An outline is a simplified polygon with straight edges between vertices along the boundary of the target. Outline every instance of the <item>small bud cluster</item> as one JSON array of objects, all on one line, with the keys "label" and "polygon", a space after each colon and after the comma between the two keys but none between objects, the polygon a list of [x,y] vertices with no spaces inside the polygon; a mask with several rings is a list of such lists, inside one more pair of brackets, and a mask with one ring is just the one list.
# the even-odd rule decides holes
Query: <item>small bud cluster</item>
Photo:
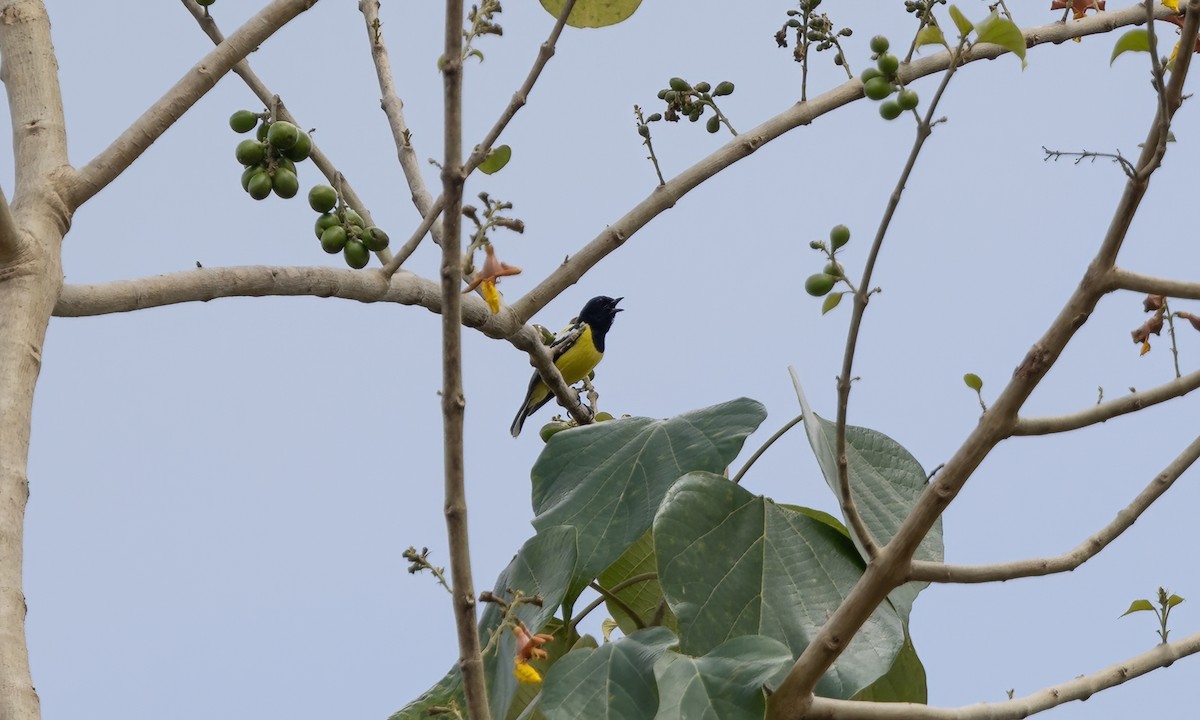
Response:
[{"label": "small bud cluster", "polygon": [[[707,82],[700,82],[693,85],[681,78],[675,77],[670,79],[668,86],[658,92],[657,97],[667,103],[664,113],[654,113],[645,118],[646,123],[662,120],[675,123],[683,116],[694,122],[698,121],[708,107],[715,113],[707,121],[706,128],[709,133],[719,132],[722,123],[729,127],[728,120],[722,115],[713,98],[731,95],[734,91],[734,83],[727,81],[720,82],[714,88]],[[639,125],[638,132],[643,137],[649,137],[649,127],[644,123]]]},{"label": "small bud cluster", "polygon": [[788,32],[793,29],[796,37],[793,57],[796,62],[806,62],[809,47],[819,52],[836,48],[834,63],[839,66],[845,65],[845,57],[839,42],[839,38],[852,36],[853,30],[847,27],[835,30],[834,25],[826,13],[817,14],[814,10],[821,4],[821,0],[801,0],[799,10],[789,10],[787,14],[789,18],[782,28],[774,35],[778,47],[788,48]]}]

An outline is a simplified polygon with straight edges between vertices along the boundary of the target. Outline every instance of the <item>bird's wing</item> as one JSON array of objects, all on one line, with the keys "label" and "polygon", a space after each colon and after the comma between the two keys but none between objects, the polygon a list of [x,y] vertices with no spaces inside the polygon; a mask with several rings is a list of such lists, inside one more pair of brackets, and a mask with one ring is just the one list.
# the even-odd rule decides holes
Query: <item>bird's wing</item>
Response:
[{"label": "bird's wing", "polygon": [[572,347],[584,329],[585,324],[574,317],[571,324],[559,331],[550,345],[552,355],[555,360]]}]

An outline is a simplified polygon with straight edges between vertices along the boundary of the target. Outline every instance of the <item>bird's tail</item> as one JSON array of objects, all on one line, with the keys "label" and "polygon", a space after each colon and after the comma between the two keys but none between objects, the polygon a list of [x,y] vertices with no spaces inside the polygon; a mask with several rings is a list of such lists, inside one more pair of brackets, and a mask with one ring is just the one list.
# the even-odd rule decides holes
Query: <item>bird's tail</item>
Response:
[{"label": "bird's tail", "polygon": [[512,437],[517,438],[521,432],[524,423],[531,411],[526,403],[519,411],[510,428]]}]

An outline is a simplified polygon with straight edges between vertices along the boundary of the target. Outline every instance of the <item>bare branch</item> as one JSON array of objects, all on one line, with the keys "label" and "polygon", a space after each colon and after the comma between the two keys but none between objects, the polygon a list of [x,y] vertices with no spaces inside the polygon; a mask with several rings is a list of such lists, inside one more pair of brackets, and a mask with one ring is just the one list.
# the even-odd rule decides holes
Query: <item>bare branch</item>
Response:
[{"label": "bare branch", "polygon": [[816,720],[1017,720],[1070,702],[1086,700],[1098,692],[1117,686],[1152,671],[1170,666],[1177,660],[1200,652],[1200,632],[1173,643],[1160,644],[1141,654],[1088,675],[1081,676],[1023,697],[997,703],[982,703],[956,708],[942,708],[910,703],[883,703],[815,698],[807,717]]},{"label": "bare branch", "polygon": [[[769,142],[800,126],[810,124],[819,117],[864,96],[861,80],[853,79],[803,103],[797,103],[787,110],[733,139],[665,184],[657,187],[640,203],[610,225],[511,306],[525,323],[566,288],[575,283],[602,259],[622,245],[639,230],[689,192],[727,167],[752,154]],[[1113,12],[1096,14],[1071,23],[1052,23],[1024,30],[1023,34],[1028,47],[1049,43],[1057,44],[1076,37],[1108,32],[1118,27],[1143,24],[1145,20],[1144,8],[1139,5]],[[898,76],[900,83],[907,85],[917,79],[946,70],[951,62],[951,52],[942,52],[901,66]],[[995,58],[1008,52],[998,45],[983,44],[965,51],[960,64]],[[1155,9],[1156,17],[1175,16],[1174,12],[1162,5]]]},{"label": "bare branch", "polygon": [[[338,187],[345,202],[361,216],[368,227],[375,224],[368,210],[347,179],[321,150],[314,139],[309,158],[331,185]],[[279,99],[252,70],[245,59],[234,65],[232,71],[240,77],[265,107],[275,107],[277,118],[301,126],[300,122],[293,116]],[[191,0],[183,0],[185,6],[197,21],[200,27],[215,44],[220,45],[225,39],[213,18]],[[392,256],[389,250],[385,249],[376,253],[383,264],[389,262]]]},{"label": "bare branch", "polygon": [[109,146],[78,172],[69,185],[68,197],[72,208],[77,208],[115,179],[243,58],[263,43],[288,22],[315,4],[318,0],[274,0],[198,63]]},{"label": "bare branch", "polygon": [[1200,300],[1200,283],[1159,278],[1129,271],[1115,266],[1107,274],[1108,291],[1120,289],[1149,294],[1157,294],[1172,298]]},{"label": "bare branch", "polygon": [[1100,552],[1136,522],[1142,513],[1172,486],[1174,482],[1200,458],[1200,438],[1197,438],[1178,456],[1157,475],[1127,507],[1121,510],[1113,521],[1081,543],[1071,551],[1058,556],[976,566],[953,565],[936,562],[913,560],[908,579],[949,583],[975,583],[1005,581],[1017,578],[1040,576],[1072,571]]},{"label": "bare branch", "polygon": [[1118,416],[1138,411],[1159,403],[1182,396],[1200,387],[1200,370],[1146,391],[1136,392],[1113,401],[1096,405],[1072,414],[1048,417],[1030,418],[1018,418],[1013,429],[1013,434],[1019,436],[1042,435],[1069,431],[1104,422]]}]

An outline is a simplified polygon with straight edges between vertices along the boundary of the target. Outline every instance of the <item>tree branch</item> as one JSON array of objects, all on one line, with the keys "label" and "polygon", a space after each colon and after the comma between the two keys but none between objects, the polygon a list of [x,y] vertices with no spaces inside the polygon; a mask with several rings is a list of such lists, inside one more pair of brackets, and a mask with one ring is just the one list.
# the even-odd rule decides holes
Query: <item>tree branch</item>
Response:
[{"label": "tree branch", "polygon": [[1147,391],[1132,393],[1119,399],[1096,405],[1075,413],[1057,416],[1033,418],[1018,418],[1013,429],[1013,435],[1021,436],[1042,435],[1069,431],[1104,422],[1118,416],[1138,411],[1156,404],[1185,395],[1200,387],[1200,371],[1196,371]]},{"label": "tree branch", "polygon": [[23,243],[21,231],[17,225],[6,197],[1,187],[0,190],[0,267],[9,264],[20,255]]},{"label": "tree branch", "polygon": [[1053,557],[975,566],[952,565],[943,563],[917,560],[912,561],[909,580],[951,583],[975,583],[1005,581],[1018,578],[1040,576],[1072,571],[1099,553],[1135,523],[1142,513],[1172,486],[1175,481],[1200,458],[1200,437],[1198,437],[1151,481],[1127,507],[1118,512],[1115,519],[1069,552]]},{"label": "tree branch", "polygon": [[816,720],[1018,720],[1075,700],[1086,700],[1096,693],[1116,686],[1155,670],[1170,666],[1177,660],[1200,652],[1200,632],[1173,643],[1160,644],[1141,654],[1088,675],[1081,676],[1023,697],[997,703],[982,703],[956,708],[943,708],[911,703],[883,703],[815,698],[807,717]]},{"label": "tree branch", "polygon": [[[1127,180],[1107,232],[1085,276],[1045,333],[1031,348],[998,398],[928,487],[889,543],[883,548],[835,612],[806,647],[769,703],[768,720],[781,720],[805,717],[813,702],[813,687],[888,593],[907,578],[912,556],[927,532],[994,446],[1011,434],[1018,412],[1079,328],[1085,322],[1106,290],[1105,278],[1112,266],[1147,187],[1148,177],[1139,172]],[[1200,20],[1200,0],[1190,0],[1180,38],[1181,48],[1192,48]],[[1182,54],[1168,86],[1167,114],[1174,112],[1181,85],[1187,74],[1190,53]],[[1152,161],[1157,140],[1165,125],[1157,116],[1152,122],[1138,165],[1139,170]],[[1144,19],[1144,6],[1138,5],[1121,12],[1092,16],[1089,20],[1103,20],[1107,24],[1125,13]]]},{"label": "tree branch", "polygon": [[1157,294],[1172,298],[1200,300],[1200,283],[1175,280],[1160,278],[1133,272],[1115,266],[1109,272],[1107,278],[1107,289],[1111,291],[1120,289],[1149,294]]},{"label": "tree branch", "polygon": [[315,4],[318,0],[274,0],[200,61],[165,94],[103,151],[84,167],[69,181],[67,194],[70,207],[77,208],[114,180],[243,58],[263,43],[288,22]]}]

